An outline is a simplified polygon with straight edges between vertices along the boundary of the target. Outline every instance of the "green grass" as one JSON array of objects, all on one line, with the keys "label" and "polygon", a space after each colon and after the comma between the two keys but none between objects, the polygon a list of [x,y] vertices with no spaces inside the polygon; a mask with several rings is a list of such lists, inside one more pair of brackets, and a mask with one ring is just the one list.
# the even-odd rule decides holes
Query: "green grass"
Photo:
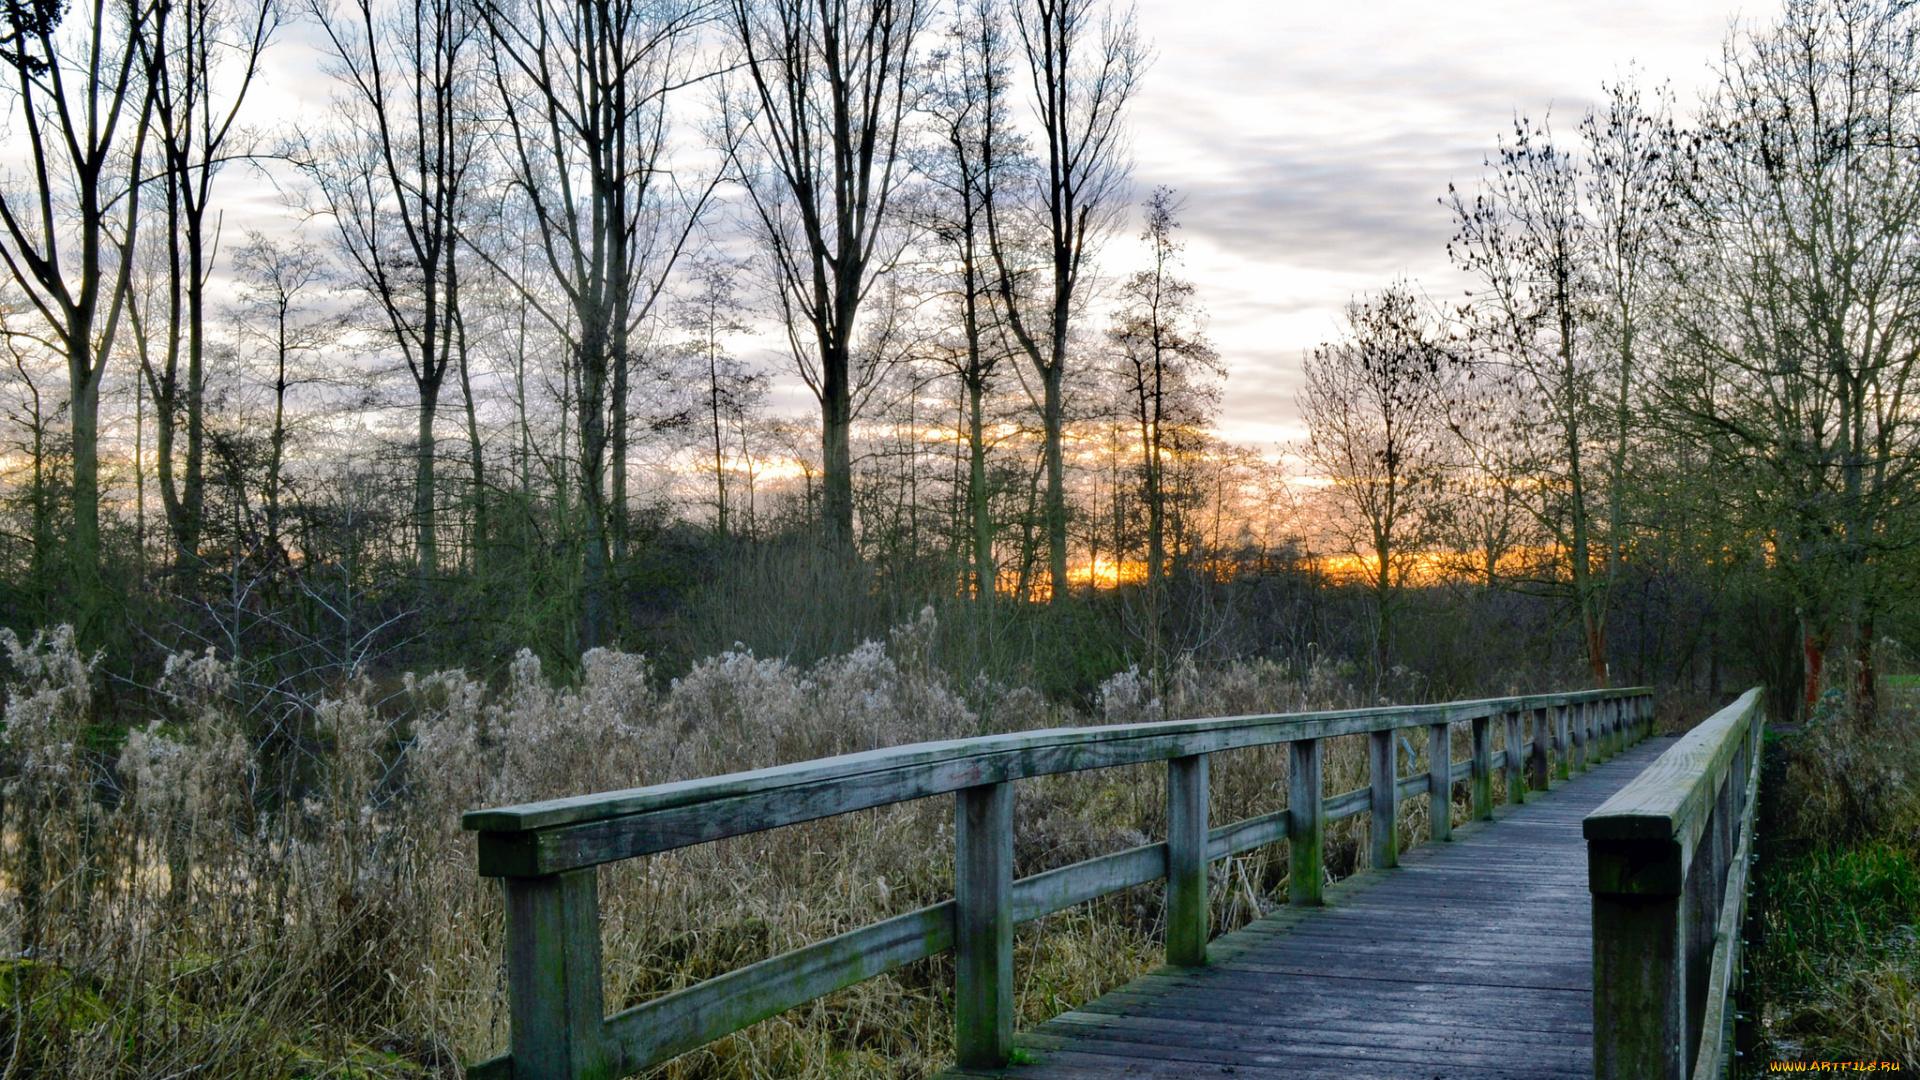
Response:
[{"label": "green grass", "polygon": [[1911,951],[1915,924],[1920,922],[1920,863],[1913,854],[1883,839],[1855,848],[1813,850],[1783,859],[1766,881],[1768,952],[1797,962],[1783,964],[1775,974],[1779,990],[1799,992],[1815,989],[1835,963],[1886,958],[1889,952]]},{"label": "green grass", "polygon": [[[1751,945],[1740,1005],[1761,1022],[1747,1061],[1877,1060],[1920,1065],[1920,709],[1891,702],[1874,723],[1862,724],[1840,713],[1787,738],[1770,738],[1748,935]],[[1920,686],[1920,679],[1904,678],[1906,685]]]}]

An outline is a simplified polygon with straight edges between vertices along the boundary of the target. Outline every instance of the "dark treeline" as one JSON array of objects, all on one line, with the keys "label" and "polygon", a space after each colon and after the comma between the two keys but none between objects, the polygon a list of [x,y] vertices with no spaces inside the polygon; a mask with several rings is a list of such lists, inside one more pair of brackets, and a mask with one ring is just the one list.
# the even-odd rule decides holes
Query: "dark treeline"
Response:
[{"label": "dark treeline", "polygon": [[[736,643],[801,662],[841,652],[934,605],[943,667],[1081,702],[1113,671],[1252,657],[1338,665],[1380,695],[1458,695],[1548,685],[1652,682],[1708,694],[1763,679],[1788,707],[1831,687],[1871,717],[1878,665],[1911,639],[1920,298],[1920,99],[1912,12],[1892,0],[1791,0],[1773,22],[1729,40],[1717,89],[1695,109],[1626,80],[1577,117],[1519,116],[1473,180],[1441,199],[1471,292],[1436,303],[1407,281],[1354,301],[1342,334],[1308,356],[1300,407],[1310,434],[1276,461],[1213,433],[1225,370],[1181,261],[1178,195],[1132,191],[1125,116],[1152,59],[1132,11],[1100,0],[585,0],[339,0],[40,0],[11,7],[0,51],[17,182],[0,194],[9,356],[0,621],[23,632],[64,622],[107,657],[109,693],[154,684],[168,654],[212,648],[265,695],[416,668],[498,671],[524,646],[565,672],[597,645],[650,653],[666,676]],[[294,24],[324,52],[325,92],[269,127],[250,122]],[[778,375],[805,386],[818,408],[798,419],[768,405]],[[284,218],[260,217],[262,187],[284,195]]]}]

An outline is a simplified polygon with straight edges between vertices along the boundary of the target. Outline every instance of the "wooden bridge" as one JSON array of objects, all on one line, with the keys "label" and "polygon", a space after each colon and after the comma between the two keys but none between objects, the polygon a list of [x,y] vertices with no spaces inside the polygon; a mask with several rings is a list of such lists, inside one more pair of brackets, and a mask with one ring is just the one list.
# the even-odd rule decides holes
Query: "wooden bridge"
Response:
[{"label": "wooden bridge", "polygon": [[[1652,697],[1644,688],[1358,710],[1051,730],[906,746],[721,777],[470,813],[464,825],[479,832],[480,873],[501,878],[507,901],[511,1052],[468,1068],[469,1080],[599,1080],[630,1075],[822,995],[930,955],[954,952],[955,1076],[1080,1080],[1095,1077],[1605,1078],[1611,1080],[1703,1080],[1726,1075],[1760,761],[1760,691],[1751,691],[1680,738],[1651,740]],[[956,796],[955,898],[787,953],[607,1016],[604,1011],[595,866],[813,819],[947,793]],[[1166,879],[1167,966],[1015,1039],[1013,926],[1117,890]],[[1015,881],[1012,875],[1015,783],[1024,778],[1153,761],[1167,762],[1167,839]],[[1291,865],[1289,907],[1211,941],[1207,889],[1209,863],[1285,840]],[[1215,828],[1208,818],[1208,754],[1279,743],[1289,745],[1288,808]],[[1351,816],[1398,822],[1402,799],[1427,799],[1431,842],[1402,857],[1396,828],[1370,828],[1371,869],[1331,887],[1322,884],[1326,824]],[[1323,792],[1322,741],[1364,735],[1370,744],[1370,785],[1344,794]],[[1428,771],[1401,776],[1403,731],[1426,729]],[[1474,821],[1452,824],[1452,792],[1466,783]],[[1453,760],[1456,733],[1472,750]]]}]

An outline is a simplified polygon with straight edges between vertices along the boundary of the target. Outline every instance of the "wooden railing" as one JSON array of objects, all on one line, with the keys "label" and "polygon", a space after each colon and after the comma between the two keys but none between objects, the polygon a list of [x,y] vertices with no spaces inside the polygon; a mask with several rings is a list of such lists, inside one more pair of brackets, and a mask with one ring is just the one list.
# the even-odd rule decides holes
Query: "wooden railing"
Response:
[{"label": "wooden railing", "polygon": [[[885,749],[719,777],[468,813],[462,824],[478,833],[479,873],[502,878],[506,902],[510,1053],[468,1068],[472,1079],[581,1080],[629,1075],[837,989],[952,949],[956,1056],[963,1067],[996,1067],[1008,1061],[1014,1024],[1013,926],[1128,887],[1167,878],[1166,951],[1170,965],[1204,965],[1209,931],[1207,864],[1283,839],[1290,841],[1291,903],[1322,902],[1324,828],[1334,820],[1372,814],[1372,866],[1391,867],[1398,861],[1398,808],[1401,798],[1429,794],[1432,836],[1449,839],[1451,785],[1468,778],[1476,818],[1493,814],[1491,721],[1504,722],[1507,801],[1521,801],[1530,771],[1535,786],[1612,755],[1643,732],[1651,715],[1649,690],[1639,688],[1304,714],[1252,716],[1026,732]],[[606,1016],[603,1004],[596,865],[948,792],[957,795],[953,899],[806,946]],[[1014,781],[1037,776],[1166,760],[1168,825],[1164,841],[1013,880]],[[1290,744],[1289,808],[1210,829],[1208,754],[1279,743]],[[1370,738],[1370,787],[1324,797],[1321,740],[1363,734]],[[1429,729],[1429,771],[1402,777],[1395,733],[1423,727]],[[1455,722],[1470,725],[1472,756],[1453,762],[1450,736]]]},{"label": "wooden railing", "polygon": [[1726,1075],[1731,1049],[1731,994],[1737,982],[1764,730],[1760,689],[1755,688],[1689,732],[1653,764],[1584,820],[1593,908],[1595,1076],[1601,1080],[1708,1080]]}]

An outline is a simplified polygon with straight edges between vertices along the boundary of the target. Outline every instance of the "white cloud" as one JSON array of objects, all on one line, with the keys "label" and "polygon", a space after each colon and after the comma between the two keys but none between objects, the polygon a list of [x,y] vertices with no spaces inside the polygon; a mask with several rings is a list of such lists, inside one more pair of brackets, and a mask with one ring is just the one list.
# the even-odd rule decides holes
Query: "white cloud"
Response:
[{"label": "white cloud", "polygon": [[[1347,300],[1404,274],[1440,299],[1464,286],[1444,254],[1451,222],[1438,201],[1451,181],[1471,184],[1496,137],[1509,130],[1516,110],[1538,117],[1551,106],[1557,127],[1571,134],[1584,108],[1636,63],[1646,83],[1670,81],[1684,106],[1709,86],[1721,43],[1740,12],[1719,0],[1625,0],[1608,3],[1495,2],[1436,4],[1412,0],[1335,4],[1142,0],[1139,20],[1159,53],[1133,113],[1137,184],[1143,193],[1159,183],[1177,187],[1186,198],[1187,267],[1212,315],[1212,331],[1231,370],[1222,422],[1231,438],[1264,443],[1296,423],[1292,400],[1302,351],[1329,337]],[[1118,272],[1133,252],[1116,243],[1108,260]]]}]

